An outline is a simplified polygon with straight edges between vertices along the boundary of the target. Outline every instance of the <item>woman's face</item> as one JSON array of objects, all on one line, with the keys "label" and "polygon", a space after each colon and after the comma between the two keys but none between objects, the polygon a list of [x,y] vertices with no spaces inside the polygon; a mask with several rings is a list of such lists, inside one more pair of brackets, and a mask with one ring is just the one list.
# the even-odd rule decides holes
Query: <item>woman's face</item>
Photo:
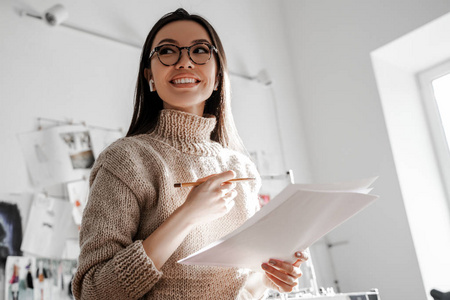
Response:
[{"label": "woman's face", "polygon": [[[145,70],[145,75],[148,80],[153,79],[155,89],[159,96],[163,101],[163,107],[175,109],[199,115],[203,115],[205,101],[212,95],[217,78],[217,63],[214,53],[206,64],[200,65],[196,64],[190,60],[186,49],[182,49],[182,54],[180,59],[175,65],[169,66],[164,65],[160,62],[156,53],[152,56],[150,68]],[[206,30],[199,24],[193,21],[182,20],[170,23],[166,25],[157,33],[153,42],[152,49],[158,46],[166,44],[173,44],[179,47],[187,47],[199,42],[204,42],[212,44],[211,40]]]}]

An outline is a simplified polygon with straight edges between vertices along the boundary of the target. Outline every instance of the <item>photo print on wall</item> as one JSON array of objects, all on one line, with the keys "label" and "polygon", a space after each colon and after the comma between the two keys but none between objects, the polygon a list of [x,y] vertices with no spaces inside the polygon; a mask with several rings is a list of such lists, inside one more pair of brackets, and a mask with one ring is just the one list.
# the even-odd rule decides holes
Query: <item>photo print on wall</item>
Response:
[{"label": "photo print on wall", "polygon": [[94,157],[91,145],[90,136],[88,131],[83,131],[79,132],[68,132],[60,133],[60,137],[61,137],[68,147],[67,152],[70,158],[71,163],[73,169],[90,169],[94,163]]}]

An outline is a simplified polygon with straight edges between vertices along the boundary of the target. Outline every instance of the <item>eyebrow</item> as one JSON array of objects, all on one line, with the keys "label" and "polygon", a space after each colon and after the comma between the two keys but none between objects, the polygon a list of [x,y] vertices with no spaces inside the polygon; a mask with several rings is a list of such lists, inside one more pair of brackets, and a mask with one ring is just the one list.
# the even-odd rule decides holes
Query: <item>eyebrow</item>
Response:
[{"label": "eyebrow", "polygon": [[157,44],[160,45],[164,43],[168,43],[177,44],[177,41],[176,41],[172,39],[164,39],[162,40]]},{"label": "eyebrow", "polygon": [[[168,39],[164,39],[159,42],[158,45],[160,45],[164,43],[168,43],[177,44],[179,43],[175,40],[171,39],[166,38]],[[196,39],[198,40],[194,40],[190,43],[192,44],[199,43],[206,43],[211,44],[211,42],[205,39]]]},{"label": "eyebrow", "polygon": [[199,43],[206,43],[211,44],[211,42],[205,39],[200,39],[192,41],[192,44]]}]

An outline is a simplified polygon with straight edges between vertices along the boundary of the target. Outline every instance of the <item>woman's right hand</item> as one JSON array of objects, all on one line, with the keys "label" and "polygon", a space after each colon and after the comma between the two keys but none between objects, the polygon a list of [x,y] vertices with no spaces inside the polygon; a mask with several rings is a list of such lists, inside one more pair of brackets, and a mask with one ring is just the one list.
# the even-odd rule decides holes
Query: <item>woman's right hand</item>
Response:
[{"label": "woman's right hand", "polygon": [[180,207],[187,215],[190,221],[193,225],[197,225],[206,223],[212,221],[221,217],[228,213],[234,205],[234,199],[238,193],[235,189],[235,184],[227,181],[236,177],[234,171],[227,171],[219,174],[215,174],[196,180],[203,183],[193,188],[188,195],[184,204]]}]

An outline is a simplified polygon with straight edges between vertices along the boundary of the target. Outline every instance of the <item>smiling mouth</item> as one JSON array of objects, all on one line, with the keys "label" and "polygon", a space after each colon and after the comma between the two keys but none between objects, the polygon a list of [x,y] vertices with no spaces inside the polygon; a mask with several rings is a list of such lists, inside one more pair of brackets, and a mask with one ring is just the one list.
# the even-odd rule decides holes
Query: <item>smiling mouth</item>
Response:
[{"label": "smiling mouth", "polygon": [[180,79],[175,79],[171,81],[169,81],[173,84],[194,84],[199,82],[199,81],[193,78],[178,78]]}]

